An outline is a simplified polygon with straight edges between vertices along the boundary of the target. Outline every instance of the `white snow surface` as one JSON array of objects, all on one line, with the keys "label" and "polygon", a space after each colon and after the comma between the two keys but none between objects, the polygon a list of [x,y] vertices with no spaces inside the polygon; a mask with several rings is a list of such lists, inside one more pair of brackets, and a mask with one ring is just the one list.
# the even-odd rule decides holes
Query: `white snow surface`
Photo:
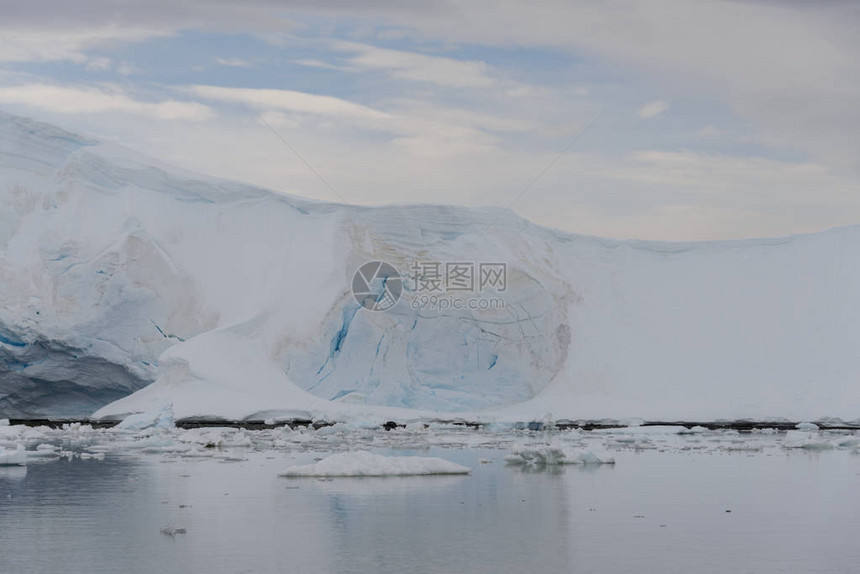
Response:
[{"label": "white snow surface", "polygon": [[278,474],[283,477],[360,477],[470,474],[471,469],[438,457],[394,456],[379,455],[366,451],[358,451],[333,454],[316,463],[305,465],[295,465]]},{"label": "white snow surface", "polygon": [[[460,417],[491,421],[597,418],[660,420],[785,419],[811,421],[833,416],[848,421],[860,418],[860,345],[860,226],[809,235],[757,240],[681,243],[610,240],[565,233],[537,226],[499,209],[409,205],[367,208],[320,203],[184,172],[118,147],[26,119],[0,114],[0,417],[90,415],[118,419],[171,407],[175,418],[218,417],[230,420],[308,418],[373,421]],[[382,259],[408,274],[415,261],[506,262],[508,283],[503,310],[413,310],[410,290],[391,311],[373,313],[360,308],[349,291],[353,274],[363,262]]]}]

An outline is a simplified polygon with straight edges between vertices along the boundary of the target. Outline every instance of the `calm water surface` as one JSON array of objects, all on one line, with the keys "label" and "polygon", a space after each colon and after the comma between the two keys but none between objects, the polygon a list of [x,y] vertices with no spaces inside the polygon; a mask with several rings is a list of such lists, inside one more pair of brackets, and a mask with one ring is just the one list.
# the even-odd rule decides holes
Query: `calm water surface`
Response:
[{"label": "calm water surface", "polygon": [[[82,572],[111,573],[165,572],[252,573],[284,572],[343,573],[464,572],[701,573],[859,572],[860,564],[860,457],[849,452],[703,453],[620,452],[615,466],[569,466],[536,472],[505,466],[501,450],[435,449],[410,454],[442,457],[474,468],[472,476],[343,479],[280,479],[275,474],[287,465],[312,461],[313,454],[249,453],[243,463],[110,455],[103,461],[77,459],[35,463],[25,468],[0,468],[0,573]],[[160,532],[166,525],[187,530],[171,537]]]}]

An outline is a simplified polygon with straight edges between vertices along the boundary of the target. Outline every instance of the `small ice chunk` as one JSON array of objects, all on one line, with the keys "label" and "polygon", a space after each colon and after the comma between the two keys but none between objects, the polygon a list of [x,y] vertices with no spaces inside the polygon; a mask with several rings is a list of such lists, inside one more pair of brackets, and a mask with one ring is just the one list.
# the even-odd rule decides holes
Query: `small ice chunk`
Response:
[{"label": "small ice chunk", "polygon": [[531,446],[519,446],[514,448],[510,454],[505,457],[505,461],[509,464],[541,466],[546,465],[555,465],[567,463],[567,455],[561,446],[545,445],[535,445]]},{"label": "small ice chunk", "polygon": [[17,425],[19,426],[0,426],[0,440],[14,441],[19,438],[23,430],[23,426]]},{"label": "small ice chunk", "polygon": [[238,430],[230,436],[223,438],[219,446],[227,448],[232,447],[250,447],[253,443],[250,437],[242,430]]},{"label": "small ice chunk", "polygon": [[187,443],[195,443],[210,448],[220,447],[224,439],[225,433],[232,432],[232,429],[217,427],[211,428],[199,428],[189,429],[183,432],[177,438],[180,442]]},{"label": "small ice chunk", "polygon": [[105,453],[101,452],[102,453],[94,453],[82,452],[79,457],[83,460],[98,460],[100,461],[105,459]]},{"label": "small ice chunk", "polygon": [[615,464],[615,458],[607,451],[599,445],[591,445],[590,447],[580,450],[574,451],[567,455],[577,463],[588,464]]},{"label": "small ice chunk", "polygon": [[649,425],[647,426],[615,428],[595,429],[591,431],[591,434],[598,435],[653,435],[676,435],[688,432],[688,428],[678,425]]},{"label": "small ice chunk", "polygon": [[321,427],[315,431],[317,437],[324,437],[334,435],[344,431],[349,430],[347,426],[341,423],[338,423]]},{"label": "small ice chunk", "polygon": [[860,436],[855,435],[838,439],[837,443],[839,447],[847,448],[856,447],[860,446]]},{"label": "small ice chunk", "polygon": [[355,477],[433,475],[469,474],[472,469],[441,458],[404,456],[387,456],[375,454],[365,451],[358,451],[334,454],[316,463],[289,467],[278,475],[284,477]]},{"label": "small ice chunk", "polygon": [[605,449],[598,445],[591,445],[587,448],[570,450],[558,445],[517,446],[505,459],[508,464],[540,466],[570,464],[615,464],[615,459]]},{"label": "small ice chunk", "polygon": [[160,531],[162,535],[173,537],[180,534],[184,534],[188,531],[184,528],[178,528],[174,526],[170,525],[161,528]]},{"label": "small ice chunk", "polygon": [[179,445],[174,439],[167,437],[155,436],[151,436],[141,440],[137,441],[127,446],[132,449],[138,449],[143,453],[150,454],[183,452],[189,449],[187,445]]},{"label": "small ice chunk", "polygon": [[786,448],[800,448],[820,450],[834,448],[835,444],[825,439],[817,432],[810,432],[799,430],[787,431],[783,446]]},{"label": "small ice chunk", "polygon": [[211,449],[207,449],[198,445],[194,445],[191,449],[181,455],[184,457],[195,458],[209,458],[214,456],[215,452]]},{"label": "small ice chunk", "polygon": [[27,456],[31,458],[48,458],[55,457],[59,456],[58,448],[51,444],[43,443],[38,445],[34,451],[27,451]]},{"label": "small ice chunk", "polygon": [[799,422],[795,428],[799,430],[811,431],[815,431],[819,430],[819,426],[813,423],[809,422]]},{"label": "small ice chunk", "polygon": [[18,444],[16,450],[7,449],[4,447],[0,447],[0,466],[25,466],[27,463],[27,455],[26,451],[22,445]]},{"label": "small ice chunk", "polygon": [[141,430],[153,428],[158,429],[167,429],[174,428],[174,421],[172,405],[167,405],[164,407],[154,411],[129,415],[118,424],[116,428],[124,430]]}]

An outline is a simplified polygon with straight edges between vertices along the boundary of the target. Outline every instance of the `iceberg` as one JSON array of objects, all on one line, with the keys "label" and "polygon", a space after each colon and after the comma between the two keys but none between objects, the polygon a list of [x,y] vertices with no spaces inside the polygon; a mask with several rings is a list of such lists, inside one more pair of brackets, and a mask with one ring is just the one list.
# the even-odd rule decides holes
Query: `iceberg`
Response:
[{"label": "iceberg", "polygon": [[787,432],[783,442],[784,448],[800,448],[812,450],[825,450],[835,448],[838,444],[817,432],[809,432],[802,430],[791,430]]},{"label": "iceberg", "polygon": [[436,457],[392,456],[379,455],[364,451],[358,451],[334,454],[314,464],[291,466],[278,475],[282,477],[371,477],[394,476],[446,475],[470,474],[470,468]]},{"label": "iceberg", "polygon": [[[742,418],[816,420],[824,414],[850,421],[858,418],[860,356],[853,342],[860,323],[860,226],[807,235],[757,240],[671,243],[589,237],[540,227],[501,209],[415,205],[356,207],[314,201],[186,172],[117,146],[21,117],[0,114],[0,418],[88,417],[142,424],[149,418],[127,419],[172,404],[175,419],[299,419],[404,421],[453,418],[502,422],[554,419],[707,420]],[[495,297],[505,304],[494,308],[432,308],[420,305],[420,287],[408,278],[421,263],[505,264],[506,289],[466,294],[476,299]],[[368,311],[351,292],[355,272],[368,261],[386,261],[404,277],[401,298],[387,311]]]},{"label": "iceberg", "polygon": [[579,449],[572,449],[559,445],[524,445],[514,448],[510,454],[505,457],[506,463],[512,465],[539,466],[550,466],[570,464],[615,464],[615,458],[603,448],[597,445],[592,445],[588,447]]}]

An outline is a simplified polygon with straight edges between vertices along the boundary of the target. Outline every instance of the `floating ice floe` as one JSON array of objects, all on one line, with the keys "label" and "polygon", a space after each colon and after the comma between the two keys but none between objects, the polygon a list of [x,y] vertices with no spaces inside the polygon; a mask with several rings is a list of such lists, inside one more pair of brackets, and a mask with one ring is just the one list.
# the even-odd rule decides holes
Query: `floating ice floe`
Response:
[{"label": "floating ice floe", "polygon": [[201,447],[200,445],[194,445],[191,449],[181,454],[182,457],[193,458],[213,458],[215,454],[212,448]]},{"label": "floating ice floe", "polygon": [[27,463],[27,454],[23,446],[19,444],[15,450],[7,449],[4,447],[0,447],[0,466],[25,466]]},{"label": "floating ice floe", "polygon": [[254,444],[249,434],[254,434],[253,431],[247,431],[243,429],[237,429],[226,427],[211,427],[209,428],[202,428],[190,429],[181,433],[177,438],[178,442],[194,444],[210,448],[249,447]]},{"label": "floating ice floe", "polygon": [[546,465],[579,464],[615,464],[615,458],[601,447],[595,445],[582,449],[568,449],[559,445],[530,445],[516,447],[504,460],[509,464],[541,466]]},{"label": "floating ice floe", "polygon": [[155,454],[180,453],[189,450],[187,446],[178,444],[175,440],[169,437],[152,436],[136,442],[129,446],[137,449],[141,452],[147,454]]},{"label": "floating ice floe", "polygon": [[814,423],[808,422],[799,422],[795,428],[799,430],[811,431],[815,431],[819,430],[819,426]]},{"label": "floating ice floe", "polygon": [[160,409],[153,411],[130,415],[125,418],[117,425],[116,429],[126,430],[163,429],[174,428],[174,419],[172,405],[168,405]]},{"label": "floating ice floe", "polygon": [[59,448],[51,444],[43,443],[38,445],[34,451],[26,451],[28,458],[50,458],[59,457]]},{"label": "floating ice floe", "polygon": [[638,426],[600,429],[595,429],[591,432],[596,435],[641,435],[650,436],[688,434],[690,430],[683,426],[677,425],[648,425],[646,426]]},{"label": "floating ice floe", "polygon": [[299,465],[288,468],[278,475],[284,477],[353,477],[439,475],[469,474],[472,469],[441,458],[431,457],[391,456],[378,455],[365,451],[356,451],[332,455],[314,464]]},{"label": "floating ice floe", "polygon": [[81,460],[98,460],[100,461],[105,459],[105,453],[101,452],[99,453],[95,453],[83,452],[79,455]]},{"label": "floating ice floe", "polygon": [[678,434],[686,435],[693,434],[700,434],[709,433],[709,428],[698,425],[695,425],[688,429],[684,427],[680,430],[679,430]]},{"label": "floating ice floe", "polygon": [[860,447],[860,435],[852,435],[839,438],[836,442],[839,447],[846,448],[855,448]]},{"label": "floating ice floe", "polygon": [[801,448],[817,450],[822,450],[835,448],[835,444],[816,431],[812,432],[800,430],[787,431],[783,444],[784,448]]}]

